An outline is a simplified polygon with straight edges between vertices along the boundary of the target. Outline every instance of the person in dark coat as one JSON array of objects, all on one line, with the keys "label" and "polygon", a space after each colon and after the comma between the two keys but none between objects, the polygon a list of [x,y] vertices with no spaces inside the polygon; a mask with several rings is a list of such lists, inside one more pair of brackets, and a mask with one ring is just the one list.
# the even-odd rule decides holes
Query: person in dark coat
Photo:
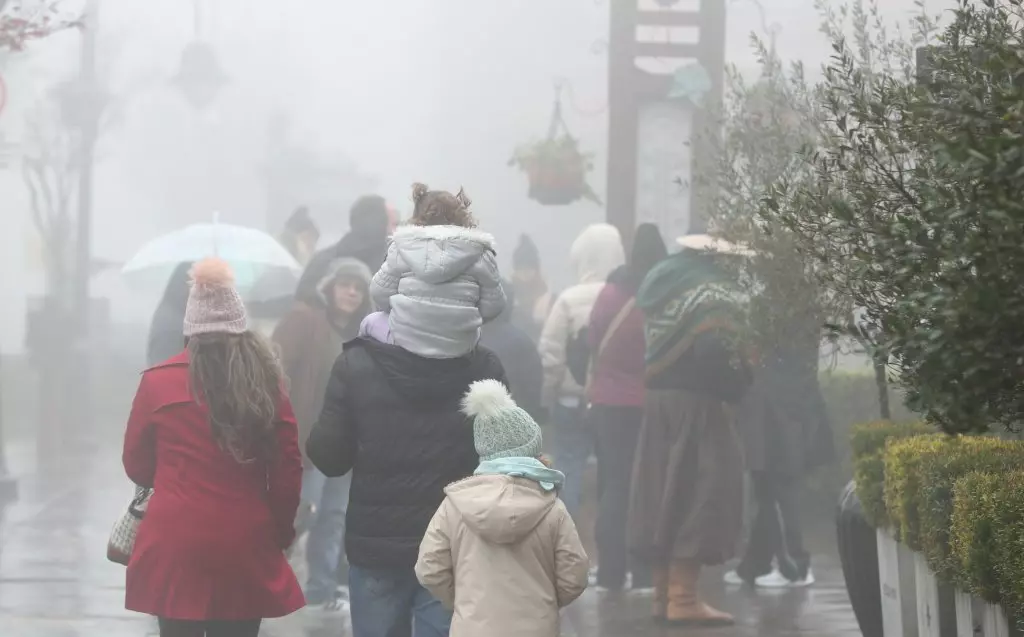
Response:
[{"label": "person in dark coat", "polygon": [[[733,584],[748,583],[763,587],[780,588],[807,586],[814,583],[809,554],[804,546],[801,525],[800,503],[803,478],[808,472],[833,460],[835,456],[832,432],[818,380],[820,352],[821,321],[809,316],[789,321],[777,344],[761,353],[759,365],[754,369],[754,382],[740,409],[739,427],[744,444],[746,467],[750,474],[757,511],[743,558],[735,571],[726,574],[726,581]],[[777,566],[773,571],[773,558]]]},{"label": "person in dark coat", "polygon": [[478,464],[471,421],[460,409],[460,401],[472,382],[494,378],[508,385],[501,363],[494,353],[480,346],[460,359],[430,359],[419,357],[399,347],[361,337],[347,343],[333,368],[322,412],[306,444],[307,456],[326,476],[335,477],[353,472],[344,544],[350,565],[349,576],[353,637],[371,637],[402,634],[412,622],[415,637],[447,637],[452,616],[418,581],[414,570],[419,548],[431,518],[445,497],[445,486],[472,475]]},{"label": "person in dark coat", "polygon": [[315,254],[306,267],[297,285],[296,299],[300,301],[315,299],[318,295],[317,285],[324,279],[332,262],[340,258],[349,257],[358,259],[363,262],[372,273],[376,272],[384,262],[387,254],[387,240],[392,217],[383,198],[375,195],[367,195],[357,200],[350,211],[350,230],[338,243]]},{"label": "person in dark coat", "polygon": [[513,270],[511,280],[518,302],[511,319],[512,323],[525,332],[532,340],[537,341],[551,307],[555,299],[545,280],[541,269],[540,254],[530,235],[522,234],[512,256]]},{"label": "person in dark coat", "polygon": [[[591,312],[587,336],[591,357],[591,378],[587,388],[590,405],[588,423],[595,437],[598,475],[598,509],[595,536],[599,556],[598,585],[609,590],[621,590],[625,584],[628,569],[626,531],[633,461],[644,413],[645,387],[645,346],[643,313],[636,305],[636,295],[644,279],[654,266],[669,255],[656,224],[645,223],[637,227],[628,263],[613,271],[597,299]],[[633,588],[645,588],[651,585],[650,573],[645,565],[635,561],[632,565]]]},{"label": "person in dark coat", "polygon": [[189,273],[192,266],[191,262],[183,262],[176,267],[166,287],[162,298],[153,316],[148,338],[146,358],[147,367],[152,367],[184,351],[185,342],[183,334],[183,325],[189,293]]},{"label": "person in dark coat", "polygon": [[[333,364],[342,351],[343,343],[357,336],[360,322],[370,310],[369,286],[371,275],[365,264],[355,258],[341,258],[332,263],[328,274],[321,283],[319,303],[296,301],[293,308],[277,326],[272,339],[279,349],[283,368],[289,383],[289,391],[299,426],[300,444],[304,444],[321,411]],[[297,524],[299,534],[309,530],[306,548],[308,578],[305,594],[309,605],[323,605],[330,610],[340,609],[343,600],[339,587],[343,582],[338,573],[350,481],[346,478],[327,478],[306,460],[303,478],[303,508]]]},{"label": "person in dark coat", "polygon": [[506,304],[504,311],[496,320],[485,324],[482,328],[480,344],[494,352],[498,357],[504,367],[509,379],[511,393],[515,402],[536,420],[544,420],[544,410],[542,406],[543,376],[542,362],[534,341],[520,328],[512,322],[516,298],[513,284],[503,280],[502,285],[505,292]]}]

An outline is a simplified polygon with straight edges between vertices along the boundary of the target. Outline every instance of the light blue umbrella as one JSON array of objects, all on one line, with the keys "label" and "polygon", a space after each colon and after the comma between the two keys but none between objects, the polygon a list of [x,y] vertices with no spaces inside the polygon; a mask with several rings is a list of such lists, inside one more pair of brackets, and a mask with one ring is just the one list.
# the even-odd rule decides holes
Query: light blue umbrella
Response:
[{"label": "light blue umbrella", "polygon": [[237,288],[243,292],[254,286],[259,279],[269,273],[281,272],[299,274],[302,267],[275,238],[257,229],[234,225],[217,223],[216,218],[213,223],[191,225],[184,228],[159,237],[147,243],[120,270],[129,282],[141,286],[160,285],[180,263],[198,261],[208,257],[218,257],[228,262],[234,270]]}]

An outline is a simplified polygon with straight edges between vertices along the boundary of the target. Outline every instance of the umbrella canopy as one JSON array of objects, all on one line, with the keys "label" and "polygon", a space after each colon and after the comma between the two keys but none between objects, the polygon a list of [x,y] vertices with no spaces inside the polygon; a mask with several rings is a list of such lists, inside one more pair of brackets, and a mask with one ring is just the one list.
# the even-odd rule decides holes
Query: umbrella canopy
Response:
[{"label": "umbrella canopy", "polygon": [[131,282],[147,285],[166,280],[170,272],[182,262],[192,262],[215,256],[228,261],[235,273],[237,287],[241,290],[248,290],[262,277],[272,272],[297,273],[301,271],[301,266],[275,238],[261,231],[247,227],[216,223],[192,225],[159,237],[144,245],[121,269],[122,274]]}]

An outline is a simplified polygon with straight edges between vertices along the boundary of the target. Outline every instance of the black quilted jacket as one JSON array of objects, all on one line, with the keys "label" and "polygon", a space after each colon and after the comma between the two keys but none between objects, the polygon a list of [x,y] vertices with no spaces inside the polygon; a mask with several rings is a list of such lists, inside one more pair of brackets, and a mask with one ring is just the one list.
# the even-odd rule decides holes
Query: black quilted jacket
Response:
[{"label": "black quilted jacket", "polygon": [[419,546],[429,522],[445,496],[443,490],[448,484],[470,476],[478,464],[471,421],[459,411],[461,400],[473,380],[497,379],[508,385],[502,365],[491,351],[480,347],[466,357],[454,359],[424,359],[397,347],[362,338],[349,342],[333,368],[323,410],[307,442],[307,456],[326,476],[337,477],[352,471],[352,483],[347,514],[345,546],[350,565],[376,569],[403,569],[415,566]]}]

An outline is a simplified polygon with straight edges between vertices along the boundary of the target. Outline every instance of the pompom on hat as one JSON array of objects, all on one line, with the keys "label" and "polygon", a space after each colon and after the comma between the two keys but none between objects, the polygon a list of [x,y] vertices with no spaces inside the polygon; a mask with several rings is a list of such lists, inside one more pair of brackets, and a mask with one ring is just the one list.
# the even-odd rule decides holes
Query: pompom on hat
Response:
[{"label": "pompom on hat", "polygon": [[496,380],[483,380],[472,383],[462,402],[462,412],[474,419],[474,440],[476,449],[481,461],[520,457],[536,458],[542,451],[542,434],[540,428],[530,415],[516,404],[503,384]]},{"label": "pompom on hat", "polygon": [[189,337],[201,334],[214,333],[243,334],[249,329],[246,312],[243,302],[234,285],[234,276],[228,263],[219,258],[207,258],[195,264],[190,273],[190,291],[184,321],[184,336]]}]

